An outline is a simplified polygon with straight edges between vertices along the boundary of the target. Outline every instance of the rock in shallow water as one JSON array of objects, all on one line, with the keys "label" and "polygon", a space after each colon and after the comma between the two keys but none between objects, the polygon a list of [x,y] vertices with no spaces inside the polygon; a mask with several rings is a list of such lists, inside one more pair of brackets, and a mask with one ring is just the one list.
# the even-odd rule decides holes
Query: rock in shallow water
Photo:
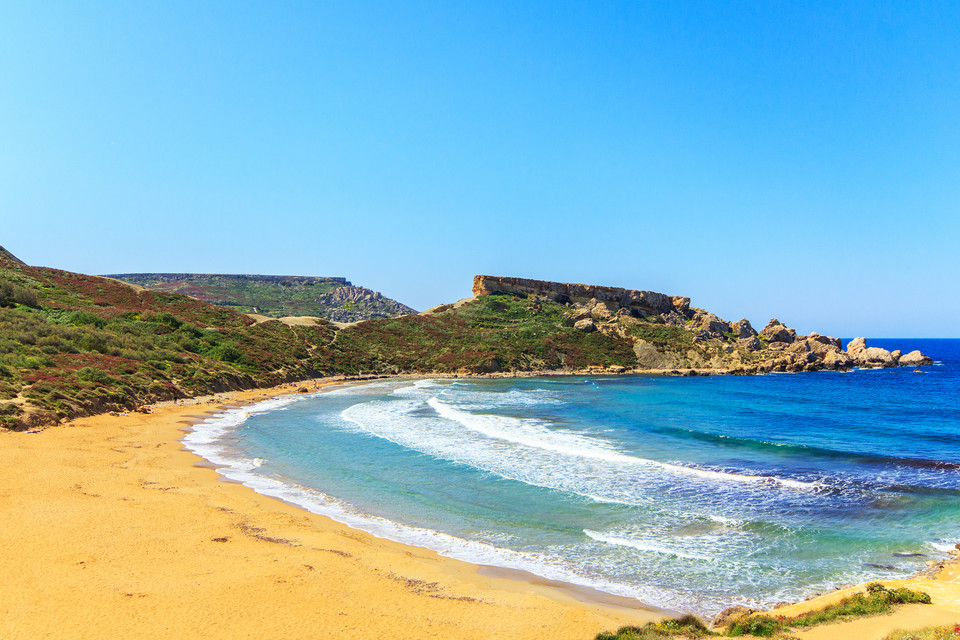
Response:
[{"label": "rock in shallow water", "polygon": [[902,356],[899,360],[899,364],[902,366],[915,366],[932,364],[933,360],[929,357],[925,355],[918,350],[914,350]]}]

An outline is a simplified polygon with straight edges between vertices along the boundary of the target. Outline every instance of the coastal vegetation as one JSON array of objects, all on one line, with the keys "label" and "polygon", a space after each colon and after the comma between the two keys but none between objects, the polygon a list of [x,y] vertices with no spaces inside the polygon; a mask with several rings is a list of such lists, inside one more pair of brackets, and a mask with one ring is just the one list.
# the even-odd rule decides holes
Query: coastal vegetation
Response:
[{"label": "coastal vegetation", "polygon": [[344,278],[292,276],[210,274],[139,273],[135,274],[117,274],[108,276],[156,291],[183,294],[244,313],[252,313],[274,318],[289,316],[313,316],[339,322],[353,322],[385,317],[393,317],[414,313],[413,309],[367,288],[355,286]]},{"label": "coastal vegetation", "polygon": [[[745,319],[731,324],[689,304],[689,300],[655,293],[477,276],[473,298],[417,314],[378,318],[343,326],[318,318],[282,320],[244,314],[225,304],[214,304],[186,295],[149,289],[108,278],[28,266],[0,248],[0,427],[23,429],[106,411],[130,411],[155,402],[231,390],[255,388],[325,376],[428,375],[511,375],[521,373],[618,373],[655,370],[674,375],[708,374],[715,371],[737,374],[846,368],[876,357],[896,362],[886,350],[866,348],[862,340],[850,344],[860,350],[853,355],[841,350],[839,340],[818,335],[802,336],[774,320],[758,334]],[[262,278],[266,287],[287,291],[334,286],[329,282],[290,276],[230,276],[242,280],[248,294]],[[367,298],[353,299],[349,283],[338,285],[344,310],[364,310]],[[506,292],[484,288],[492,281],[507,288]]]},{"label": "coastal vegetation", "polygon": [[889,589],[878,583],[866,584],[866,592],[854,594],[844,598],[837,603],[792,617],[764,615],[755,615],[738,620],[728,629],[727,634],[732,637],[746,636],[777,637],[790,630],[807,628],[821,624],[889,612],[898,604],[930,604],[931,600],[929,594],[907,588]]},{"label": "coastal vegetation", "polygon": [[596,636],[596,640],[656,640],[686,638],[693,639],[720,635],[708,630],[701,620],[691,614],[675,618],[668,619],[657,622],[649,622],[642,626],[629,626],[621,627],[616,633],[602,632]]},{"label": "coastal vegetation", "polygon": [[911,630],[896,630],[885,636],[883,640],[955,640],[960,638],[960,623],[947,626],[934,626]]},{"label": "coastal vegetation", "polygon": [[[866,586],[866,592],[846,597],[839,602],[822,608],[792,617],[763,614],[748,616],[735,621],[725,632],[724,637],[770,637],[782,640],[789,640],[791,632],[821,624],[890,612],[896,605],[914,603],[927,604],[931,602],[929,594],[905,588],[889,589],[878,583],[871,583]],[[699,638],[722,635],[708,629],[699,618],[690,615],[648,623],[642,626],[624,626],[615,633],[603,632],[597,635],[595,640],[651,640],[689,638]],[[884,640],[939,640],[943,638],[960,637],[960,627],[933,627],[922,631],[890,635]],[[942,635],[956,632],[956,635]]]}]

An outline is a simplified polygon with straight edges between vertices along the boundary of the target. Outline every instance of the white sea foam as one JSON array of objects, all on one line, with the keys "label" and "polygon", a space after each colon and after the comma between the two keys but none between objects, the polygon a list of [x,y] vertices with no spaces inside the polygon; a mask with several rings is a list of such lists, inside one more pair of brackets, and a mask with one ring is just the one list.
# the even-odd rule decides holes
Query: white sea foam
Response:
[{"label": "white sea foam", "polygon": [[616,464],[653,466],[672,473],[684,474],[721,481],[760,484],[806,490],[820,489],[821,484],[767,476],[758,476],[711,470],[667,463],[620,453],[607,443],[592,437],[556,429],[551,429],[540,421],[489,414],[477,414],[452,407],[435,396],[426,401],[441,417],[458,422],[468,429],[489,437],[558,453],[567,456],[595,459]]},{"label": "white sea foam", "polygon": [[704,606],[696,596],[669,589],[627,583],[579,572],[562,557],[547,554],[515,551],[424,528],[407,525],[364,513],[352,505],[322,492],[287,480],[265,475],[257,471],[264,459],[246,457],[226,439],[233,430],[254,414],[283,408],[292,401],[269,401],[256,405],[225,411],[200,422],[183,440],[187,448],[217,465],[218,473],[233,481],[239,482],[262,494],[287,501],[351,527],[394,541],[430,549],[445,556],[473,563],[527,571],[548,579],[562,581],[597,589],[612,594],[636,598],[646,603],[683,610],[692,610]]},{"label": "white sea foam", "polygon": [[716,562],[715,557],[706,556],[672,548],[661,544],[645,540],[629,539],[596,532],[588,529],[583,529],[583,533],[592,539],[601,542],[618,546],[628,547],[646,552],[650,552],[663,555],[708,562]]},{"label": "white sea foam", "polygon": [[[611,531],[582,530],[595,542],[612,545],[606,553],[611,560],[633,550],[652,568],[669,565],[656,558],[670,555],[691,561],[678,563],[705,579],[698,584],[711,584],[711,577],[729,565],[744,568],[758,538],[733,514],[752,518],[751,512],[762,501],[818,499],[808,491],[770,491],[787,486],[779,479],[740,475],[663,463],[624,453],[596,434],[564,429],[545,421],[474,412],[485,403],[494,409],[496,398],[465,395],[457,388],[456,404],[448,400],[454,383],[425,381],[380,383],[376,391],[358,387],[339,389],[337,396],[357,395],[357,402],[341,413],[348,430],[389,440],[404,448],[536,486],[576,493],[599,503],[612,503],[644,508],[644,534],[650,521],[649,538],[628,527]],[[202,423],[188,437],[191,448],[220,466],[220,473],[261,493],[287,500],[351,526],[395,541],[429,548],[447,556],[472,562],[526,570],[545,577],[585,585],[666,607],[712,613],[712,604],[705,605],[702,597],[658,586],[645,587],[632,583],[633,578],[605,578],[601,575],[625,575],[599,561],[589,569],[582,568],[579,554],[599,546],[585,540],[580,548],[559,547],[555,552],[524,553],[501,548],[504,539],[484,534],[482,543],[365,514],[352,506],[314,489],[263,474],[262,459],[247,457],[232,444],[230,433],[250,415],[273,409],[281,410],[299,397],[272,407],[267,403],[225,412]],[[804,594],[779,592],[763,597],[767,602],[795,598]],[[742,603],[755,606],[759,602],[740,597]],[[517,396],[514,403],[537,402]],[[643,582],[657,582],[643,573]],[[467,401],[473,411],[463,410]]]},{"label": "white sea foam", "polygon": [[960,543],[960,539],[949,541],[942,540],[930,541],[926,543],[929,546],[941,553],[948,553],[956,550],[956,545]]}]

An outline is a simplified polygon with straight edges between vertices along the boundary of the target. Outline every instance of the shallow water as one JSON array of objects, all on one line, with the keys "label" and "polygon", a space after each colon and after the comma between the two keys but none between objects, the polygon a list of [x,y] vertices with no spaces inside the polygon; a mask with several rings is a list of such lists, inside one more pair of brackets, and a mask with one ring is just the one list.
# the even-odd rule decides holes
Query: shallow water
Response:
[{"label": "shallow water", "polygon": [[709,614],[733,603],[768,605],[850,582],[911,575],[960,540],[960,341],[871,340],[870,346],[923,350],[938,362],[916,374],[910,368],[737,377],[672,378],[623,376],[480,380],[395,380],[332,388],[304,397],[278,399],[210,419],[187,437],[187,444],[224,468],[223,474],[373,533],[470,561],[522,569],[640,599],[654,605]]}]

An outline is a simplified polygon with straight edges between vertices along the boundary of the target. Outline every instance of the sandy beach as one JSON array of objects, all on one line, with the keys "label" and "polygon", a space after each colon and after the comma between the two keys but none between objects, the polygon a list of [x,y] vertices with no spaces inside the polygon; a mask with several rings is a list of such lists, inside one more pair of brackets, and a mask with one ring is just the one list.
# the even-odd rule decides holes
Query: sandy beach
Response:
[{"label": "sandy beach", "polygon": [[[382,540],[227,481],[180,445],[182,430],[207,413],[238,403],[297,390],[286,387],[228,394],[194,404],[158,407],[149,414],[107,415],[85,418],[35,434],[0,433],[0,582],[4,587],[0,607],[0,638],[375,638],[563,638],[589,640],[598,632],[662,617],[654,610],[602,602],[534,579],[511,579],[490,570],[439,556],[433,552]],[[896,614],[821,627],[795,635],[802,638],[878,639],[893,628],[960,622],[960,568],[954,563],[934,578],[889,582],[923,589],[933,596],[934,604],[903,607]],[[844,595],[840,592],[776,611],[790,616]]]},{"label": "sandy beach", "polygon": [[212,402],[157,408],[151,413],[86,418],[36,434],[0,433],[0,522],[0,578],[5,594],[0,601],[0,638],[372,638],[592,638],[598,631],[657,618],[655,612],[586,602],[551,586],[487,575],[475,566],[441,557],[432,552],[378,539],[233,483],[221,481],[215,471],[180,446],[182,430],[205,413],[232,404],[294,389],[234,393]]}]

